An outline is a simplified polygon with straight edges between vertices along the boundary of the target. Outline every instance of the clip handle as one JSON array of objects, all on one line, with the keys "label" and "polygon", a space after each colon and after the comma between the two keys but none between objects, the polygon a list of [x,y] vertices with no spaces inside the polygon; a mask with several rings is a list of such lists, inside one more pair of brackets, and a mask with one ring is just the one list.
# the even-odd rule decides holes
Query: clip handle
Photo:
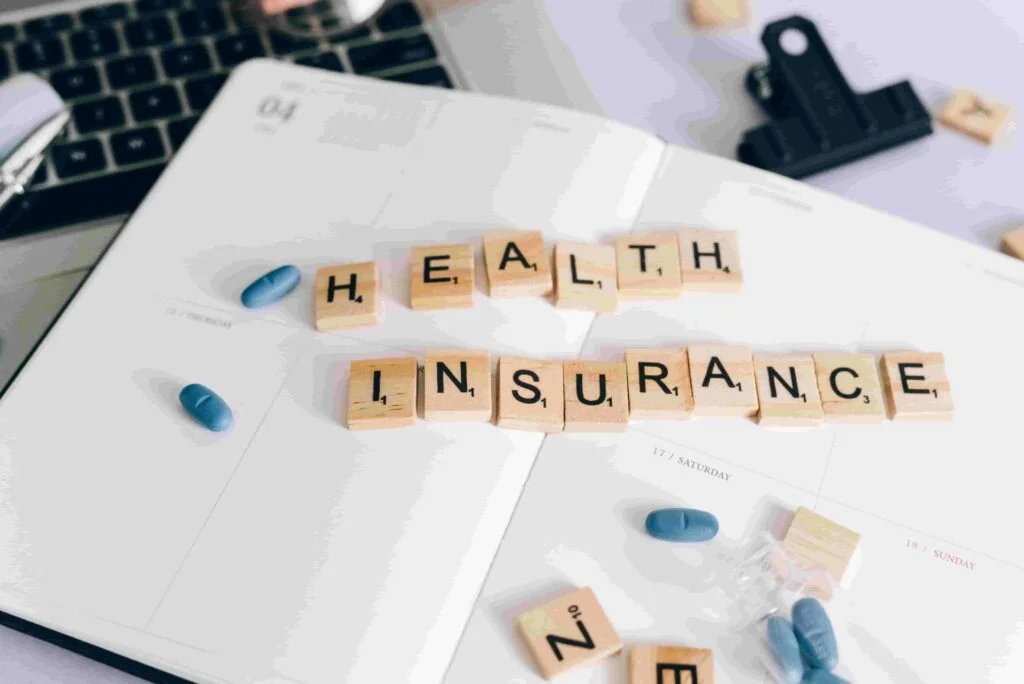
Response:
[{"label": "clip handle", "polygon": [[[853,139],[875,133],[878,129],[877,120],[863,104],[859,96],[851,89],[814,24],[803,16],[794,16],[787,19],[769,24],[762,33],[762,41],[769,55],[774,86],[785,88],[786,103],[804,123],[809,133],[821,149],[829,149]],[[787,35],[795,43],[802,43],[804,50],[797,52],[788,44]]]}]

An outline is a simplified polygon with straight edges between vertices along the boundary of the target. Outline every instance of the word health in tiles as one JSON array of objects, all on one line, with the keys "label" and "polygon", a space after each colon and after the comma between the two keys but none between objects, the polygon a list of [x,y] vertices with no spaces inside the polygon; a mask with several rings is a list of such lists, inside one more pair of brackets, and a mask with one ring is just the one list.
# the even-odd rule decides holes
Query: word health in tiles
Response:
[{"label": "word health in tiles", "polygon": [[[614,312],[620,300],[674,299],[684,292],[734,292],[740,290],[743,280],[736,233],[701,228],[622,236],[612,245],[565,242],[556,242],[550,255],[540,231],[502,231],[486,234],[483,239],[483,257],[488,293],[492,298],[551,296],[557,307],[603,312]],[[409,306],[416,311],[473,307],[476,275],[474,245],[468,243],[419,246],[409,250]],[[378,324],[383,318],[379,271],[375,261],[324,267],[317,272],[315,290],[315,316],[317,330],[327,331]]]}]

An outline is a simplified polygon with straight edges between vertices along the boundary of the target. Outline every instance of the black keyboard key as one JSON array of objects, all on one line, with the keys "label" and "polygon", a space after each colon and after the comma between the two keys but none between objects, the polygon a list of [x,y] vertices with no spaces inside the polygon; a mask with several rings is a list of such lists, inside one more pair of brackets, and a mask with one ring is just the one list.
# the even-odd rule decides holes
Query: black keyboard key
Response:
[{"label": "black keyboard key", "polygon": [[302,16],[300,17],[287,17],[286,22],[292,27],[301,31],[312,31],[314,25],[312,16]]},{"label": "black keyboard key", "polygon": [[6,43],[15,40],[17,36],[17,28],[13,25],[2,25],[0,28],[0,43]]},{"label": "black keyboard key", "polygon": [[[351,42],[370,38],[370,29],[363,27],[341,33],[337,33],[327,36],[330,42],[336,44]],[[333,31],[339,29],[340,23],[337,18],[333,18],[324,20],[321,25],[324,31]]]},{"label": "black keyboard key", "polygon": [[11,69],[10,62],[5,52],[0,51],[0,81],[6,78],[10,75]]},{"label": "black keyboard key", "polygon": [[173,35],[171,25],[167,18],[162,16],[153,16],[125,23],[124,31],[128,44],[134,49],[164,45],[173,41]]},{"label": "black keyboard key", "polygon": [[56,91],[65,99],[70,100],[97,94],[102,90],[98,71],[95,66],[89,65],[76,67],[53,72],[50,77],[51,83]]},{"label": "black keyboard key", "polygon": [[148,127],[119,133],[111,135],[110,142],[115,163],[122,166],[160,159],[165,155],[165,148],[159,132],[156,128]]},{"label": "black keyboard key", "polygon": [[404,38],[399,38],[362,46],[354,47],[349,50],[349,57],[356,72],[361,73],[373,72],[426,60],[436,57],[436,52],[432,43],[427,35],[422,34]]},{"label": "black keyboard key", "polygon": [[288,55],[296,52],[312,50],[318,48],[318,41],[313,39],[299,37],[291,35],[282,31],[270,31],[269,36],[272,51],[278,55]]},{"label": "black keyboard key", "polygon": [[162,61],[165,73],[171,78],[206,72],[212,68],[212,61],[206,46],[200,43],[194,43],[189,45],[179,46],[165,49],[162,54]]},{"label": "black keyboard key", "polygon": [[251,31],[247,31],[224,37],[216,41],[216,50],[221,63],[226,67],[232,67],[248,59],[265,56],[265,50],[259,35]]},{"label": "black keyboard key", "polygon": [[181,101],[175,88],[169,84],[158,87],[132,93],[129,99],[132,112],[136,121],[142,122],[162,118],[167,118],[181,113],[182,109]]},{"label": "black keyboard key", "polygon": [[97,131],[119,127],[125,125],[125,114],[119,98],[115,96],[111,96],[80,103],[74,106],[72,112],[76,127],[80,134],[86,134]]},{"label": "black keyboard key", "polygon": [[70,40],[72,51],[76,59],[83,61],[108,56],[116,53],[121,49],[120,40],[115,30],[109,27],[86,28],[72,34]]},{"label": "black keyboard key", "polygon": [[53,33],[69,29],[72,25],[72,18],[70,14],[55,14],[26,21],[23,25],[26,35],[40,35]]},{"label": "black keyboard key", "polygon": [[203,111],[208,107],[215,97],[226,80],[227,76],[222,74],[213,75],[192,80],[185,84],[185,91],[189,104],[194,111]]},{"label": "black keyboard key", "polygon": [[147,54],[140,54],[120,59],[111,61],[106,64],[107,79],[113,89],[122,89],[154,82],[157,77],[154,60]]},{"label": "black keyboard key", "polygon": [[164,164],[155,164],[134,170],[102,175],[98,177],[71,183],[64,183],[36,190],[31,189],[23,195],[15,198],[0,211],[0,239],[10,238],[78,223],[127,214],[135,209],[155,182],[164,168]]},{"label": "black keyboard key", "polygon": [[377,26],[383,32],[389,32],[419,26],[422,22],[422,18],[416,7],[410,2],[402,2],[392,6],[384,11],[377,19]]},{"label": "black keyboard key", "polygon": [[66,57],[62,42],[56,38],[35,38],[17,45],[15,52],[18,67],[23,71],[32,71],[64,65]]},{"label": "black keyboard key", "polygon": [[183,0],[137,0],[136,4],[136,10],[140,15],[148,13],[179,9],[184,5]]},{"label": "black keyboard key", "polygon": [[327,52],[296,59],[296,63],[337,72],[344,72],[344,67],[340,59],[336,53],[332,52]]},{"label": "black keyboard key", "polygon": [[95,139],[89,139],[52,147],[52,157],[58,176],[63,179],[103,170],[108,166],[101,143]]},{"label": "black keyboard key", "polygon": [[179,149],[194,127],[199,120],[199,116],[175,121],[168,124],[168,135],[175,150]]},{"label": "black keyboard key", "polygon": [[454,88],[447,73],[442,67],[435,66],[424,69],[386,76],[386,80],[413,84],[433,86],[445,88]]},{"label": "black keyboard key", "polygon": [[82,10],[79,14],[80,20],[84,25],[105,24],[115,20],[124,19],[127,15],[127,5],[123,3],[117,3],[90,8]]},{"label": "black keyboard key", "polygon": [[330,0],[318,0],[318,1],[308,6],[310,13],[319,14],[330,12],[333,12],[334,6]]},{"label": "black keyboard key", "polygon": [[187,38],[215,34],[225,32],[227,25],[225,15],[221,9],[216,7],[204,8],[182,12],[178,17],[178,22],[182,35]]}]

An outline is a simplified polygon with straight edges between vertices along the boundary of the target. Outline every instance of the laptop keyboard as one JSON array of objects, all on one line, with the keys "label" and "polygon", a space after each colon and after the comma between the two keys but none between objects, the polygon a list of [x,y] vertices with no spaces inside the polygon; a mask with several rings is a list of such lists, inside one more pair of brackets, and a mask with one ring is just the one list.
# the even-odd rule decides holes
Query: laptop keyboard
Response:
[{"label": "laptop keyboard", "polygon": [[337,28],[339,23],[326,0],[287,12],[283,20],[319,38],[310,38],[267,27],[250,27],[232,11],[231,0],[134,0],[37,18],[19,24],[0,24],[0,81],[18,72],[34,72],[47,79],[70,105],[73,116],[66,135],[51,149],[28,191],[0,212],[0,240],[133,212],[236,66],[251,58],[268,56],[338,72],[349,72],[407,83],[448,88],[454,87],[414,4],[405,0],[392,2],[370,25],[341,34],[322,35]]}]

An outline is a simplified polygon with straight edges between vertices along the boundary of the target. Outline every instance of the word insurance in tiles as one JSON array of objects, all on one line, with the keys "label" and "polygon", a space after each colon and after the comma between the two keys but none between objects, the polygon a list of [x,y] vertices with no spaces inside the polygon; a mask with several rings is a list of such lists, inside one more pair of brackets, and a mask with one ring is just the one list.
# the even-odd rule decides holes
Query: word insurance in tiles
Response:
[{"label": "word insurance in tiles", "polygon": [[[736,292],[743,282],[736,233],[703,229],[687,229],[667,233],[630,234],[609,245],[561,242],[554,245],[554,259],[549,259],[541,231],[512,231],[487,234],[483,239],[483,254],[490,297],[498,298],[554,295],[555,306],[603,312],[614,312],[620,299],[676,299],[683,291]],[[417,247],[411,250],[409,305],[414,311],[472,307],[474,302],[475,270],[474,246],[470,244],[448,244]],[[372,262],[328,266],[317,271],[315,293],[315,321],[317,330],[326,331],[378,324],[383,318],[377,263]]]},{"label": "word insurance in tiles", "polygon": [[491,357],[486,351],[432,351],[427,353],[421,373],[414,357],[359,360],[350,364],[347,426],[353,430],[390,428],[411,425],[418,417],[418,398],[422,396],[422,415],[426,421],[495,421],[499,427],[540,432],[626,431],[630,419],[684,420],[692,416],[729,416],[755,418],[766,427],[815,427],[827,421],[845,423],[877,423],[888,418],[899,421],[950,419],[954,409],[943,357],[940,353],[888,352],[881,355],[880,374],[874,355],[861,353],[755,354],[745,346],[719,345],[691,345],[685,348],[626,350],[623,362],[555,361],[503,356],[498,359],[496,390],[492,393]]}]

